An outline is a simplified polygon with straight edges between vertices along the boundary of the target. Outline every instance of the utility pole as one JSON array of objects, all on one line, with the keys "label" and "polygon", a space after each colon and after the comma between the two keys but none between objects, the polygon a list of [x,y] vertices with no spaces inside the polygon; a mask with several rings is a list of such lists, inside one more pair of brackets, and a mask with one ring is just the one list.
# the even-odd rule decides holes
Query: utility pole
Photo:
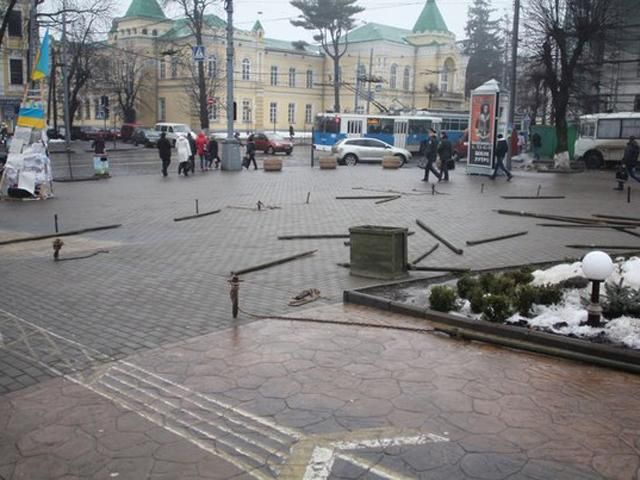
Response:
[{"label": "utility pole", "polygon": [[67,156],[70,178],[73,178],[71,162],[70,139],[70,121],[69,98],[68,66],[67,61],[67,31],[66,14],[67,4],[66,0],[63,0],[62,9],[63,7],[62,18],[62,64],[63,84],[64,106],[65,141],[65,148]]},{"label": "utility pole", "polygon": [[370,51],[369,66],[368,79],[370,80],[368,83],[367,99],[366,108],[366,113],[369,114],[370,112],[370,105],[372,92],[371,88],[372,82],[371,83],[372,78],[372,74],[373,52],[373,48],[371,48]]},{"label": "utility pole", "polygon": [[356,74],[356,91],[354,101],[354,113],[358,113],[359,99],[359,97],[362,79],[360,77],[360,68],[361,62],[360,53],[358,53],[357,61]]},{"label": "utility pole", "polygon": [[[517,62],[519,26],[520,0],[514,0],[514,11],[512,41],[512,54],[511,65],[510,88],[509,114],[508,119],[508,125],[510,125],[512,129],[515,128],[515,120],[516,88]],[[507,168],[511,169],[511,153],[508,157],[508,163]]]},{"label": "utility pole", "polygon": [[242,167],[239,142],[234,137],[234,48],[233,5],[233,0],[225,0],[225,9],[227,13],[227,18],[226,39],[227,43],[226,54],[226,64],[227,98],[227,138],[222,142],[223,150],[222,164],[221,166],[223,170],[240,171]]}]

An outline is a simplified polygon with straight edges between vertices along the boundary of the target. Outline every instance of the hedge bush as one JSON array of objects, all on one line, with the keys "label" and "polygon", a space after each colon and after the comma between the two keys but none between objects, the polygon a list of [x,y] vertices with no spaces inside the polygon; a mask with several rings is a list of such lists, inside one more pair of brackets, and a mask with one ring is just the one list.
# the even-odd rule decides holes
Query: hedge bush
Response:
[{"label": "hedge bush", "polygon": [[457,297],[456,291],[452,288],[448,286],[440,285],[442,286],[434,286],[431,290],[429,300],[431,308],[434,310],[442,312],[447,312],[455,310],[458,310]]}]

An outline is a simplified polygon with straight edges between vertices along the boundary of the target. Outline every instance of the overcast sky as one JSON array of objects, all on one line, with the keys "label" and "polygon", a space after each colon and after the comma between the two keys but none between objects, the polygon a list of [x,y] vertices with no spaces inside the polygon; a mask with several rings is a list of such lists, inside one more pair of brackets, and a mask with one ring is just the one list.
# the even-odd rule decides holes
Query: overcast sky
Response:
[{"label": "overcast sky", "polygon": [[[298,10],[290,6],[289,0],[234,0],[234,23],[238,29],[251,29],[256,19],[260,19],[268,37],[286,40],[312,40],[312,33],[292,26],[288,20],[298,15]],[[365,11],[358,15],[359,20],[385,24],[408,29],[412,28],[427,0],[359,0],[358,4],[365,7]],[[468,7],[473,0],[437,0],[437,3],[450,31],[456,34],[457,39],[464,39],[464,28],[466,21]],[[497,10],[496,15],[503,15],[507,10],[512,13],[512,0],[492,0],[493,7]],[[124,14],[131,0],[118,0],[120,4],[120,11],[115,13],[119,16]],[[220,16],[226,18],[221,6],[214,12]],[[177,17],[176,12],[167,11],[168,16]]]}]

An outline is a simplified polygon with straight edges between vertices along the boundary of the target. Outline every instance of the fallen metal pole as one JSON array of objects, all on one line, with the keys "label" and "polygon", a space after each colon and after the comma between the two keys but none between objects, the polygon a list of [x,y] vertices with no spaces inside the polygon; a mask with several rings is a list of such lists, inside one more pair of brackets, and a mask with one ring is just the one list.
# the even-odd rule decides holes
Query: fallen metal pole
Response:
[{"label": "fallen metal pole", "polygon": [[567,197],[565,196],[501,196],[502,199],[510,199],[508,200],[517,199],[564,199]]},{"label": "fallen metal pole", "polygon": [[435,245],[426,252],[411,262],[412,266],[418,263],[435,251],[439,246],[441,244],[437,243]]},{"label": "fallen metal pole", "polygon": [[370,196],[336,196],[335,199],[340,200],[362,200],[383,199],[387,199],[394,198],[398,195],[372,195]]},{"label": "fallen metal pole", "polygon": [[375,204],[381,204],[395,200],[401,198],[401,195],[396,195],[396,196],[389,198],[384,199],[376,201]]},{"label": "fallen metal pole", "polygon": [[26,237],[8,240],[0,241],[0,245],[5,245],[19,243],[42,240],[47,239],[65,236],[69,236],[78,235],[91,232],[112,229],[118,228],[122,226],[122,224],[117,224],[113,225],[109,225],[69,231],[52,234]]},{"label": "fallen metal pole", "polygon": [[565,224],[543,223],[538,223],[537,226],[549,227],[562,228],[574,228],[581,229],[579,228],[594,229],[605,229],[603,228],[611,229],[615,229],[620,228],[625,229],[634,229],[638,226],[632,226],[616,224],[607,225],[605,224]]},{"label": "fallen metal pole", "polygon": [[174,222],[176,222],[193,219],[199,218],[219,213],[221,210],[219,209],[217,210],[216,210],[199,214],[182,217],[180,217],[174,218]]},{"label": "fallen metal pole", "polygon": [[426,271],[441,272],[464,273],[471,271],[469,268],[444,267],[418,266],[411,264],[408,265],[408,270],[413,271]]},{"label": "fallen metal pole", "polygon": [[417,218],[416,223],[420,227],[432,236],[441,242],[456,254],[461,255],[463,254],[463,250],[456,247],[451,243],[447,240],[436,233],[433,230],[418,219]]},{"label": "fallen metal pole", "polygon": [[630,221],[639,222],[640,224],[640,218],[634,217],[619,216],[613,215],[598,214],[594,214],[593,217],[605,219],[613,219]]},{"label": "fallen metal pole", "polygon": [[269,262],[254,266],[230,272],[233,275],[240,275],[264,269],[275,266],[312,255],[318,251],[317,249],[286,257]]},{"label": "fallen metal pole", "polygon": [[473,241],[466,241],[466,245],[472,246],[492,242],[508,239],[521,236],[528,234],[528,231],[523,231],[521,232],[494,237]]},{"label": "fallen metal pole", "polygon": [[[572,217],[556,215],[539,214],[530,212],[498,209],[496,212],[503,215],[520,216],[564,222],[582,224],[596,224],[605,225],[608,223],[614,223],[592,218],[576,217]],[[615,221],[615,226],[639,226],[640,222]]]},{"label": "fallen metal pole", "polygon": [[564,246],[568,248],[581,249],[589,249],[618,250],[622,250],[633,251],[640,250],[640,246],[631,246],[609,245],[585,244],[569,244]]},{"label": "fallen metal pole", "polygon": [[278,240],[284,240],[307,239],[339,239],[348,238],[351,236],[348,234],[319,234],[317,235],[311,234],[307,235],[293,235],[277,236]]}]

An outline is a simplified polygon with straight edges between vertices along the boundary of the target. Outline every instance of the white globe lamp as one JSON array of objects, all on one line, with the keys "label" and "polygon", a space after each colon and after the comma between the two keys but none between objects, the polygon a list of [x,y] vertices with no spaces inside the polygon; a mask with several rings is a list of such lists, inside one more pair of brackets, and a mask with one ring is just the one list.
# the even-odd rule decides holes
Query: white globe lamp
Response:
[{"label": "white globe lamp", "polygon": [[601,251],[593,251],[584,256],[582,263],[582,269],[586,278],[592,281],[592,285],[591,302],[587,308],[588,314],[587,324],[592,327],[596,327],[600,326],[600,321],[602,312],[602,308],[599,302],[599,292],[600,282],[604,281],[613,273],[614,265],[609,255]]}]

